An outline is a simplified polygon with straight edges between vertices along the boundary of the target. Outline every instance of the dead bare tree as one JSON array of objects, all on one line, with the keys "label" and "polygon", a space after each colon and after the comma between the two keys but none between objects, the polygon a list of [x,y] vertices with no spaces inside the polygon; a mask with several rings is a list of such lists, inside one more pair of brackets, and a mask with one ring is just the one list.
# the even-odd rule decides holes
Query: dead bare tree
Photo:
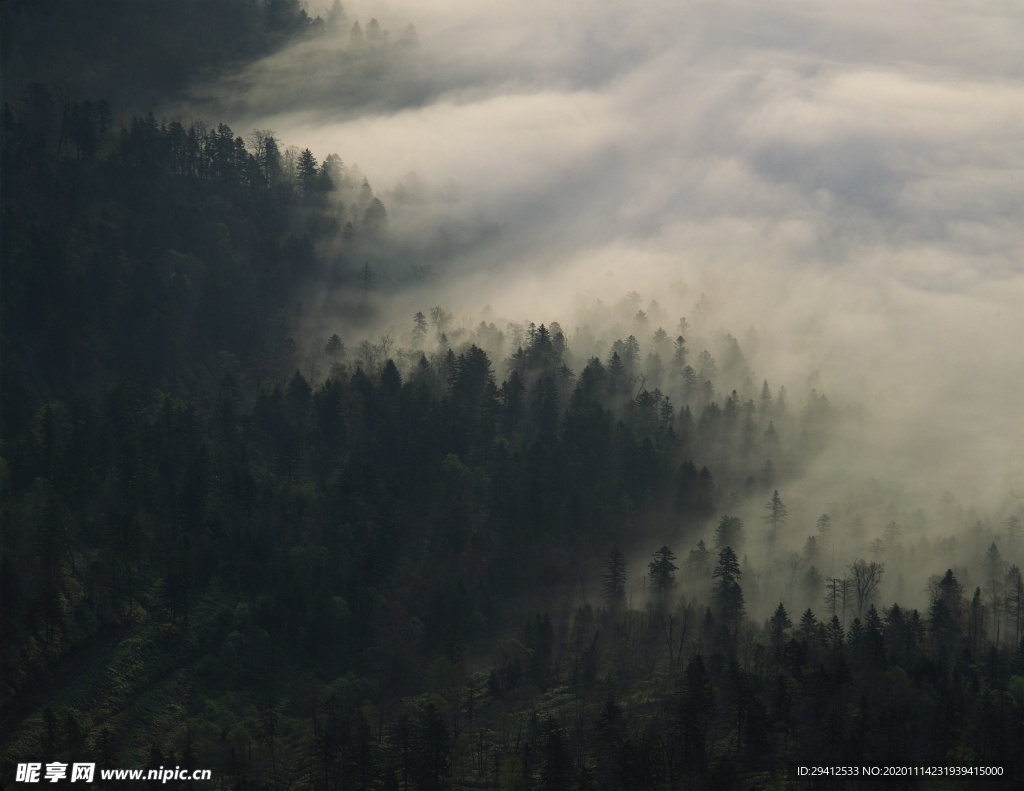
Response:
[{"label": "dead bare tree", "polygon": [[875,595],[884,571],[884,565],[875,561],[868,562],[863,559],[857,559],[849,568],[856,601],[857,617],[862,617],[865,606],[871,601]]}]

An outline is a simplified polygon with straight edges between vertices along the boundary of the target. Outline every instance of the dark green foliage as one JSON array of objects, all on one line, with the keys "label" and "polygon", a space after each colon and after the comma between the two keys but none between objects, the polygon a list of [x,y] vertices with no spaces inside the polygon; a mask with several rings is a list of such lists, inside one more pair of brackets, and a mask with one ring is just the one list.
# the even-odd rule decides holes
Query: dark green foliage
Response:
[{"label": "dark green foliage", "polygon": [[388,226],[388,219],[386,210],[382,202],[378,198],[374,197],[370,202],[364,213],[363,220],[363,228],[368,238],[372,240],[380,240],[385,236]]},{"label": "dark green foliage", "polygon": [[678,568],[673,562],[676,558],[675,554],[666,546],[662,546],[654,555],[654,559],[649,564],[649,576],[653,589],[660,594],[666,594],[675,584],[675,572]]},{"label": "dark green foliage", "polygon": [[[289,302],[290,292],[320,270],[311,238],[291,228],[292,188],[274,175],[274,139],[263,132],[251,151],[227,126],[157,124],[152,116],[137,117],[116,132],[108,128],[92,102],[71,103],[89,118],[98,141],[96,147],[62,152],[57,130],[39,127],[24,103],[16,116],[7,105],[3,143],[4,212],[3,283],[4,387],[11,417],[26,409],[24,393],[39,392],[60,396],[102,390],[108,380],[126,373],[170,391],[211,386],[234,366],[251,371],[259,359],[270,374],[278,363],[294,368],[288,351],[264,346],[271,317]],[[37,85],[36,96],[50,96],[49,88]]]},{"label": "dark green foliage", "polygon": [[707,753],[715,701],[715,693],[711,676],[705,666],[702,656],[698,654],[689,661],[678,684],[677,693],[677,709],[673,724],[673,734],[681,742],[680,764],[685,772],[701,774],[707,769]]},{"label": "dark green foliage", "polygon": [[433,703],[428,703],[421,710],[415,733],[411,760],[416,787],[429,791],[439,791],[446,786],[445,781],[450,772],[451,750],[451,737],[446,723]]},{"label": "dark green foliage", "polygon": [[[107,0],[90,4],[87,11],[76,13],[60,0],[12,0],[4,3],[0,24],[4,29],[4,89],[19,94],[28,81],[60,82],[74,76],[76,89],[87,95],[100,95],[131,109],[150,106],[177,95],[199,77],[266,54],[313,27],[299,0],[271,0],[259,3],[234,0],[178,0],[162,3],[138,3],[131,0]],[[69,119],[72,134],[81,141],[89,138],[77,129],[73,113]],[[105,127],[111,127],[110,107],[106,108]]]},{"label": "dark green foliage", "polygon": [[763,518],[767,524],[769,529],[768,538],[769,544],[773,545],[778,536],[778,531],[787,523],[788,510],[782,501],[777,490],[775,490],[768,503],[764,506],[765,514]]},{"label": "dark green foliage", "polygon": [[781,658],[783,648],[787,639],[787,632],[792,626],[792,622],[789,617],[783,604],[781,601],[769,621],[769,638],[774,657],[778,662]]},{"label": "dark green foliage", "polygon": [[725,546],[719,553],[718,563],[712,575],[714,582],[714,596],[718,618],[735,634],[745,610],[743,593],[739,583],[741,573],[736,555],[730,546]]},{"label": "dark green foliage", "polygon": [[573,764],[568,737],[563,727],[557,721],[547,720],[542,726],[542,764],[540,774],[540,788],[546,791],[557,791],[571,787],[573,770]]},{"label": "dark green foliage", "polygon": [[626,562],[624,557],[617,547],[612,547],[605,560],[602,576],[602,592],[610,607],[616,608],[622,606],[625,602],[626,566]]},{"label": "dark green foliage", "polygon": [[726,516],[722,517],[715,531],[715,549],[720,552],[727,547],[732,548],[733,552],[741,552],[745,541],[745,529],[742,520],[737,517]]},{"label": "dark green foliage", "polygon": [[296,168],[299,186],[305,196],[310,197],[314,195],[319,190],[320,184],[318,167],[318,163],[309,148],[305,148],[299,156]]},{"label": "dark green foliage", "polygon": [[706,547],[702,538],[695,548],[691,550],[687,558],[687,565],[689,573],[696,578],[701,579],[708,577],[711,571],[711,554]]},{"label": "dark green foliage", "polygon": [[[953,570],[935,579],[928,617],[893,606],[881,611],[870,603],[871,563],[853,563],[865,575],[862,616],[843,626],[838,616],[823,626],[809,609],[795,628],[783,603],[760,632],[746,620],[739,560],[730,546],[721,547],[712,575],[702,542],[689,555],[685,581],[713,607],[626,609],[624,555],[610,551],[600,580],[612,612],[577,608],[571,632],[554,612],[525,609],[531,593],[578,586],[580,546],[591,557],[628,536],[616,532],[622,495],[689,509],[702,490],[694,464],[680,464],[692,486],[681,499],[670,471],[678,466],[581,390],[544,436],[529,411],[520,418],[534,440],[503,431],[502,395],[518,388],[496,385],[487,353],[471,345],[448,357],[448,384],[432,394],[418,366],[403,376],[394,361],[314,385],[294,368],[279,385],[263,387],[248,409],[235,377],[225,376],[206,406],[120,384],[97,407],[85,399],[45,404],[16,442],[6,502],[22,544],[4,543],[4,635],[4,694],[17,711],[15,728],[4,731],[5,749],[19,749],[29,734],[58,756],[83,755],[108,762],[192,759],[242,783],[257,774],[270,786],[309,777],[314,786],[451,788],[459,776],[528,787],[729,787],[795,760],[885,761],[899,754],[934,762],[951,750],[983,748],[1016,773],[1013,746],[1020,733],[1012,690],[1022,670],[1018,654],[979,631],[980,593],[968,602]],[[89,660],[67,678],[68,688],[119,713],[146,709],[164,718],[169,708],[146,698],[147,677],[115,652],[137,646],[167,678],[183,672],[205,706],[187,709],[206,732],[141,733],[118,717],[99,723],[89,708],[69,708],[38,689],[38,670],[94,649],[104,667],[127,668],[124,698],[86,690]],[[649,565],[653,589],[668,591],[677,571],[673,551],[662,546]],[[487,672],[468,678],[462,664],[467,656],[488,656]],[[254,736],[251,748],[219,734],[244,725]],[[744,628],[757,636],[748,654],[739,649]],[[739,535],[727,517],[719,535]],[[16,568],[28,558],[33,576]],[[36,666],[23,659],[35,645]]]},{"label": "dark green foliage", "polygon": [[[1020,784],[1024,693],[1024,584],[993,543],[981,562],[986,586],[965,599],[959,568],[934,579],[928,609],[875,608],[882,564],[857,559],[832,585],[831,611],[807,609],[795,628],[786,607],[817,604],[836,540],[827,515],[790,569],[791,587],[763,627],[748,620],[739,562],[745,529],[739,516],[721,516],[708,551],[714,518],[742,485],[759,504],[758,486],[793,475],[784,394],[726,382],[746,365],[731,335],[719,366],[707,350],[690,367],[682,334],[674,344],[636,304],[628,312],[636,332],[581,367],[559,323],[529,325],[510,354],[497,327],[486,323],[467,333],[442,306],[413,314],[412,351],[388,335],[347,349],[338,333],[300,347],[303,288],[329,274],[367,315],[389,286],[376,257],[354,254],[387,244],[387,212],[365,181],[343,231],[327,194],[349,178],[338,157],[300,153],[295,183],[286,178],[277,141],[264,129],[244,140],[225,124],[161,122],[16,76],[23,84],[2,107],[2,428],[0,500],[0,773],[27,756],[119,766],[209,766],[223,787],[608,789],[782,787],[790,763],[947,764],[955,757],[1005,765],[1007,782]],[[203,68],[263,52],[311,24],[293,1],[196,3],[103,4],[85,30],[100,41],[186,15],[195,38],[186,44],[180,27],[147,37],[160,53],[173,43]],[[627,604],[626,552],[664,533],[668,524],[691,549],[678,579],[675,553],[662,545],[648,565],[650,587]],[[804,419],[808,449],[822,444],[833,416],[825,397],[813,394]],[[37,60],[69,41],[66,19],[51,14],[53,42],[39,47]],[[788,514],[776,490],[766,509],[770,534],[782,529]],[[336,242],[349,269],[331,274],[325,252]],[[383,46],[384,32],[371,20],[363,46]],[[1008,559],[1020,531],[1013,515],[1005,521]],[[71,48],[60,60],[88,65],[88,54]],[[30,13],[28,43],[47,31]],[[752,602],[761,559],[745,582]],[[607,608],[587,604],[599,583]],[[193,67],[167,79],[180,89]],[[338,6],[328,24],[349,26]],[[28,7],[11,1],[4,20]]]}]

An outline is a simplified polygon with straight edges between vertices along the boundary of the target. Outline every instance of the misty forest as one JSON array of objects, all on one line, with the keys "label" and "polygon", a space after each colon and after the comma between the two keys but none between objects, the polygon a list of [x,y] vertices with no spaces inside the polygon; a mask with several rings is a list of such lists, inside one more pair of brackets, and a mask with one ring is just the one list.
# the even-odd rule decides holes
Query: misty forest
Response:
[{"label": "misty forest", "polygon": [[[1020,358],[1021,230],[1020,165],[975,91],[972,127],[941,138],[879,122],[851,144],[800,102],[850,106],[843,124],[857,125],[856,93],[827,93],[853,74],[883,65],[839,49],[844,71],[806,95],[766,96],[779,72],[739,94],[760,105],[757,122],[734,135],[710,133],[715,117],[739,117],[716,80],[726,52],[769,58],[763,38],[794,36],[793,58],[818,62],[829,29],[867,36],[847,16],[815,16],[801,0],[779,3],[804,17],[799,35],[766,24],[756,36],[705,4],[601,25],[571,3],[550,20],[491,9],[512,33],[490,40],[457,2],[438,9],[271,0],[2,2],[2,406],[0,432],[0,782],[14,785],[17,764],[92,761],[98,767],[212,769],[212,781],[171,780],[168,789],[768,789],[869,787],[864,778],[797,777],[796,766],[933,767],[946,773],[893,779],[887,788],[1024,788],[1024,367]],[[998,38],[974,73],[950,50],[949,74],[997,74],[1006,104],[1021,101],[1024,65]],[[645,51],[687,54],[687,113],[657,110],[660,60]],[[959,75],[903,116],[900,73],[889,84],[900,123],[939,104],[962,118]],[[988,175],[979,177],[958,146],[958,135],[975,135]],[[787,140],[777,104],[814,131]],[[658,130],[645,137],[624,121],[640,108]],[[923,82],[940,67],[914,45]],[[998,766],[997,777],[945,771]],[[955,201],[931,180],[964,186]],[[130,787],[97,775],[93,788]]]}]

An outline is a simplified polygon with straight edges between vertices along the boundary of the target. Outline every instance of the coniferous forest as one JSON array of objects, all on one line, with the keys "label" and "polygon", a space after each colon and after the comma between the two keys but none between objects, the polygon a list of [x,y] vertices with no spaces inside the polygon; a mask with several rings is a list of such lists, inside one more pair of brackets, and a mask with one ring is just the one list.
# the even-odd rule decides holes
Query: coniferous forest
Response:
[{"label": "coniferous forest", "polygon": [[[212,781],[171,780],[169,789],[794,789],[884,787],[944,789],[1024,788],[1024,510],[998,502],[962,506],[953,495],[907,504],[877,480],[845,498],[821,499],[800,482],[842,448],[847,427],[859,419],[854,394],[787,382],[755,367],[756,334],[706,321],[700,305],[675,311],[668,296],[631,290],[579,314],[501,316],[481,302],[457,309],[423,288],[442,254],[432,247],[422,266],[389,230],[402,196],[376,190],[344,151],[317,151],[266,129],[232,129],[223,118],[162,114],[192,84],[297,43],[336,34],[390,73],[417,68],[416,33],[388,34],[375,19],[356,20],[337,4],[321,16],[291,0],[159,3],[2,4],[5,49],[2,119],[0,554],[0,783],[13,788],[19,762],[94,762],[98,767],[211,769]],[[797,776],[796,767],[933,767],[931,774],[890,778]],[[997,777],[949,771],[998,766]],[[108,54],[127,41],[121,67]],[[130,787],[97,777],[94,787]]]}]

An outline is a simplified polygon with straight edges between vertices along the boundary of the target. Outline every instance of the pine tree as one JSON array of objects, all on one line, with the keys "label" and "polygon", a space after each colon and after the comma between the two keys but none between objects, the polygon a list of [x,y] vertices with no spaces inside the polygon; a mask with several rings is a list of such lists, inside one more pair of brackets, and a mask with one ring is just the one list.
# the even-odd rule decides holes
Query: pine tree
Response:
[{"label": "pine tree", "polygon": [[297,165],[297,174],[299,183],[304,195],[308,196],[312,194],[317,190],[318,182],[318,164],[316,159],[310,150],[307,148],[301,152]]},{"label": "pine tree", "polygon": [[704,381],[714,381],[718,373],[717,365],[714,359],[708,350],[704,348],[697,357],[697,375],[699,380]]},{"label": "pine tree", "polygon": [[685,340],[682,335],[678,335],[673,343],[673,353],[671,369],[673,376],[682,377],[686,364],[686,359],[688,351],[685,344]]},{"label": "pine tree", "polygon": [[817,633],[818,622],[812,610],[808,608],[801,617],[800,622],[800,627],[799,632],[801,637],[805,642],[810,643],[814,638]]},{"label": "pine tree", "polygon": [[739,583],[741,573],[738,559],[733,549],[729,545],[720,550],[718,563],[712,575],[714,581],[714,597],[718,618],[730,626],[734,635],[745,612],[743,593]]},{"label": "pine tree", "polygon": [[707,548],[704,541],[700,540],[695,548],[690,551],[687,560],[687,565],[692,575],[698,578],[706,578],[709,570],[710,562],[710,553]]},{"label": "pine tree", "polygon": [[837,652],[841,650],[845,643],[845,631],[838,617],[834,614],[826,626],[825,635],[826,633],[826,643],[828,647]]},{"label": "pine tree", "polygon": [[613,546],[606,557],[602,579],[602,592],[610,607],[614,609],[622,606],[625,601],[626,562],[624,557],[617,547]]},{"label": "pine tree", "polygon": [[767,380],[764,380],[761,390],[760,397],[760,415],[762,420],[771,416],[772,398]]},{"label": "pine tree", "polygon": [[1012,565],[1006,575],[1004,585],[1007,592],[1004,602],[1005,617],[1008,625],[1013,631],[1014,645],[1020,644],[1024,630],[1024,576],[1017,565]]},{"label": "pine tree", "polygon": [[556,720],[546,719],[541,727],[542,749],[540,779],[540,788],[544,791],[559,791],[572,786],[573,761],[568,737],[564,729]]},{"label": "pine tree", "polygon": [[668,336],[666,332],[662,327],[658,327],[652,337],[652,343],[654,350],[654,352],[660,355],[665,352],[668,344]]},{"label": "pine tree", "polygon": [[678,568],[673,562],[676,558],[671,549],[664,545],[654,553],[654,559],[649,564],[649,576],[653,588],[660,594],[664,594],[675,585],[675,572]]},{"label": "pine tree", "polygon": [[414,736],[412,761],[419,788],[439,791],[446,786],[446,779],[450,770],[452,747],[450,734],[444,718],[433,702],[428,702],[421,710]]},{"label": "pine tree", "polygon": [[413,343],[416,348],[420,348],[427,334],[428,328],[426,317],[421,311],[417,311],[414,317],[414,324],[412,334]]},{"label": "pine tree", "polygon": [[774,656],[777,662],[781,657],[782,647],[786,638],[786,633],[792,626],[792,622],[787,613],[783,603],[781,601],[769,620],[769,635]]},{"label": "pine tree", "polygon": [[788,510],[782,501],[777,490],[775,490],[770,500],[764,507],[767,512],[763,518],[769,527],[768,541],[771,547],[777,539],[779,529],[785,526],[787,520]]},{"label": "pine tree", "polygon": [[1008,540],[1007,547],[1011,554],[1018,546],[1022,531],[1020,519],[1015,514],[1010,514],[1004,522],[1006,528]]},{"label": "pine tree", "polygon": [[332,334],[328,340],[325,347],[325,352],[333,358],[344,358],[344,345],[337,334]]},{"label": "pine tree", "polygon": [[738,517],[724,515],[715,530],[714,537],[715,548],[719,551],[730,546],[734,551],[741,551],[745,541],[745,528],[742,520]]},{"label": "pine tree", "polygon": [[378,240],[382,238],[386,232],[388,227],[388,219],[387,212],[383,204],[378,198],[374,197],[370,202],[365,211],[363,217],[363,227],[368,238]]}]

